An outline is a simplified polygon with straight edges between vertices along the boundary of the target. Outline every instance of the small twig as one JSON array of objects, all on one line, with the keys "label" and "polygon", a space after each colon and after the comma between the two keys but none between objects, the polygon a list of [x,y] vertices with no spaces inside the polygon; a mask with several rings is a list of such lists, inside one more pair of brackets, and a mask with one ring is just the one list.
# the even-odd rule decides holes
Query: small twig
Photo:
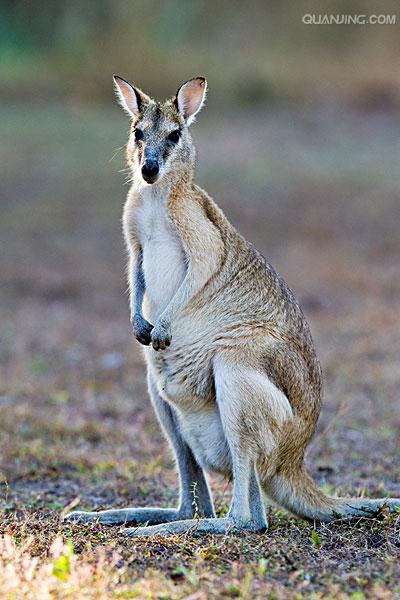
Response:
[{"label": "small twig", "polygon": [[67,504],[61,512],[60,515],[60,519],[62,520],[64,516],[74,508],[80,503],[80,497],[76,497],[68,504]]}]

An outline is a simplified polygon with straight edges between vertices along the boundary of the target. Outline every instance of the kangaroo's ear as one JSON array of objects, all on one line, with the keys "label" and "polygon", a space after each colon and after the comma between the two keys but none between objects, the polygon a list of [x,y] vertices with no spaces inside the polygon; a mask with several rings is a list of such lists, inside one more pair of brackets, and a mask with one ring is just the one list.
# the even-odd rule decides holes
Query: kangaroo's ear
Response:
[{"label": "kangaroo's ear", "polygon": [[150,102],[150,98],[139,89],[133,86],[127,81],[115,74],[113,77],[117,97],[122,108],[131,116],[135,118],[141,111],[145,103]]},{"label": "kangaroo's ear", "polygon": [[197,77],[184,83],[179,89],[174,100],[175,105],[178,111],[186,121],[187,125],[190,125],[194,120],[196,115],[201,109],[206,99],[207,87],[207,82],[205,78],[201,77]]}]

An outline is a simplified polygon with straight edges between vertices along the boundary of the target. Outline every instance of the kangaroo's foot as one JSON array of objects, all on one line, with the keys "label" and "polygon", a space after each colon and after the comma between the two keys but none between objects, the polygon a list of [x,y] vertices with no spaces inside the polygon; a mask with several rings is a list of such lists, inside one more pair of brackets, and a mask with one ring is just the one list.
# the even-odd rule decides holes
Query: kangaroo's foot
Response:
[{"label": "kangaroo's foot", "polygon": [[245,530],[255,532],[265,532],[265,527],[260,528],[252,521],[247,522],[239,521],[231,517],[224,518],[187,519],[158,525],[139,527],[131,527],[123,530],[123,534],[133,537],[142,537],[159,536],[167,537],[172,535],[188,533],[197,534],[224,534],[230,532],[237,532]]},{"label": "kangaroo's foot", "polygon": [[106,510],[95,512],[75,511],[66,515],[63,520],[72,523],[98,523],[106,525],[122,525],[127,524],[131,525],[146,524],[150,525],[167,523],[184,519],[191,517],[193,513],[179,509],[151,507],[146,507],[142,508],[130,508],[111,510]]}]

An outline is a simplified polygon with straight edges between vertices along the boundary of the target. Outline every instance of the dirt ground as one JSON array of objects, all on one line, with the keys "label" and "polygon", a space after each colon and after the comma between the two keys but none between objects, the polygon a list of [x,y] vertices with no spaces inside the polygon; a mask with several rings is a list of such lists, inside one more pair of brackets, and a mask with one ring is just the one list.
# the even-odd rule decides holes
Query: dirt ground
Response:
[{"label": "dirt ground", "polygon": [[[379,519],[311,526],[271,507],[269,531],[263,535],[173,537],[167,540],[126,539],[118,528],[64,525],[59,517],[68,505],[88,509],[147,504],[172,505],[177,501],[177,480],[171,456],[158,427],[147,396],[141,350],[131,335],[124,275],[125,259],[120,220],[125,193],[123,150],[128,123],[117,109],[103,110],[67,106],[23,106],[2,110],[0,255],[0,487],[1,491],[0,598],[192,598],[318,598],[400,598],[400,515],[382,514]],[[365,112],[334,104],[245,114],[203,114],[193,131],[198,147],[198,181],[214,197],[241,232],[254,242],[290,285],[302,303],[320,355],[325,379],[325,399],[319,427],[307,457],[310,471],[324,489],[335,494],[399,497],[400,381],[400,183],[399,156],[400,122],[397,113]],[[212,477],[217,511],[223,514],[229,502],[230,484]]]}]

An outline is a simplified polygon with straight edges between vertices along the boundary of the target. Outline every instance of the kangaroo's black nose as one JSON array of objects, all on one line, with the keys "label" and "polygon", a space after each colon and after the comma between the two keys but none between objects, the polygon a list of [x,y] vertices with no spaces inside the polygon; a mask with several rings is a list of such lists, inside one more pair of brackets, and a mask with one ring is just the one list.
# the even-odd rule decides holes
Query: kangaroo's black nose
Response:
[{"label": "kangaroo's black nose", "polygon": [[153,183],[156,181],[159,170],[159,165],[157,161],[153,159],[147,159],[142,168],[142,175],[144,180],[148,183]]}]

